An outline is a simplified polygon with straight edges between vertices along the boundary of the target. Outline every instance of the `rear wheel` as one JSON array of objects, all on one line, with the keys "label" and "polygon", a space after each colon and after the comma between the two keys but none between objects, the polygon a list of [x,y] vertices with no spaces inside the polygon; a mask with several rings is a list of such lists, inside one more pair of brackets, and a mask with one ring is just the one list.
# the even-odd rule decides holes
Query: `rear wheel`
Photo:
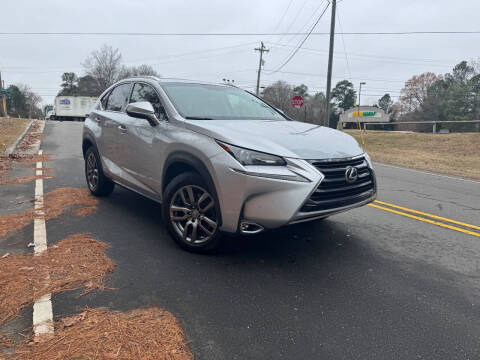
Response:
[{"label": "rear wheel", "polygon": [[96,149],[92,146],[87,149],[85,156],[85,172],[87,184],[89,189],[93,195],[98,196],[106,196],[112,193],[114,189],[114,183],[108,178],[104,174],[99,155]]},{"label": "rear wheel", "polygon": [[164,193],[163,209],[163,217],[166,225],[171,235],[178,244],[183,248],[190,251],[199,252],[204,252],[212,250],[219,245],[220,235],[218,231],[219,218],[218,213],[218,208],[212,191],[198,174],[192,172],[188,172],[179,175],[172,180],[167,186]]}]

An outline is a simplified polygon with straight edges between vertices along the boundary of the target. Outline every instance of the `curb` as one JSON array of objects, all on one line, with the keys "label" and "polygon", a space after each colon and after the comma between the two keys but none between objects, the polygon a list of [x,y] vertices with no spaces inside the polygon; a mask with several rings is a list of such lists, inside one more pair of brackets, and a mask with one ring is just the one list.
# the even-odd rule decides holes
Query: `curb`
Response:
[{"label": "curb", "polygon": [[29,124],[21,135],[17,138],[13,144],[6,149],[4,155],[6,156],[10,156],[15,150],[18,145],[23,139],[27,133],[30,129],[34,121],[33,119],[32,119]]}]

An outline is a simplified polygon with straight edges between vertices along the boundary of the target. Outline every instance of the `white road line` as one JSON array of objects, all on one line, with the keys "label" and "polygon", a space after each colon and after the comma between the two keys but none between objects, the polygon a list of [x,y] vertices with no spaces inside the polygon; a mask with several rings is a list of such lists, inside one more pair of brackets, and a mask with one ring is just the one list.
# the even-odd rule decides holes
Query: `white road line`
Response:
[{"label": "white road line", "polygon": [[[35,180],[35,202],[34,207],[35,211],[34,226],[34,245],[35,257],[47,249],[47,241],[46,232],[45,215],[43,207],[44,203],[43,192],[43,179],[40,178]],[[50,293],[46,294],[34,303],[33,310],[33,329],[36,338],[42,336],[53,334],[54,329],[53,324],[53,313]],[[35,171],[37,176],[43,174],[42,166],[42,162],[37,162]],[[38,154],[41,155],[43,151],[39,150]]]},{"label": "white road line", "polygon": [[406,167],[387,164],[384,163],[374,162],[375,167],[376,166],[380,166],[393,168],[403,170],[414,172],[418,172],[423,174],[435,176],[449,179],[454,180],[458,180],[462,181],[475,183],[480,184],[480,181],[459,177],[435,173],[427,171],[414,169]]}]

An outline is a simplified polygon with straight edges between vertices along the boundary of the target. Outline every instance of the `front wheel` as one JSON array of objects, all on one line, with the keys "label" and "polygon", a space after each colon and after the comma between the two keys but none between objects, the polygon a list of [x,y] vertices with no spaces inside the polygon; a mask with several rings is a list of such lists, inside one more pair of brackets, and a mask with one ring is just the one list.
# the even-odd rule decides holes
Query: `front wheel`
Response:
[{"label": "front wheel", "polygon": [[108,178],[104,175],[102,166],[99,155],[96,149],[92,146],[86,151],[85,158],[85,174],[88,187],[92,194],[96,196],[106,196],[112,193],[114,189],[114,183]]},{"label": "front wheel", "polygon": [[173,239],[184,249],[195,252],[203,252],[210,251],[218,246],[220,239],[220,235],[218,230],[219,220],[218,208],[212,191],[198,174],[191,172],[178,175],[167,186],[164,193],[162,209],[164,221]]}]

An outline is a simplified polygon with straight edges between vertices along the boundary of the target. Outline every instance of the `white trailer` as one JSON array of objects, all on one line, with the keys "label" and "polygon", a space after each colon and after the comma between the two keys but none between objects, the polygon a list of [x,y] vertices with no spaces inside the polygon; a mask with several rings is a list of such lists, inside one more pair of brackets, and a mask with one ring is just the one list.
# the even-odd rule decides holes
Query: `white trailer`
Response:
[{"label": "white trailer", "polygon": [[77,96],[56,96],[55,103],[53,113],[48,117],[52,120],[85,120],[86,114],[88,114],[91,110],[97,101],[97,97]]}]

